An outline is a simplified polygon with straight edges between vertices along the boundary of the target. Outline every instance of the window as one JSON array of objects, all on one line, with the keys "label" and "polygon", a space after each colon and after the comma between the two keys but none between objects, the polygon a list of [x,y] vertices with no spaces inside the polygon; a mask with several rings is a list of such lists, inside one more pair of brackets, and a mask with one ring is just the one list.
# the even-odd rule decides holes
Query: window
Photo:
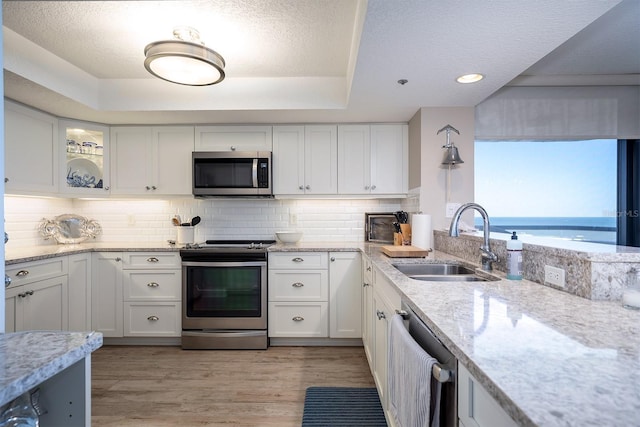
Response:
[{"label": "window", "polygon": [[[485,208],[490,215],[492,231],[533,235],[611,244],[616,244],[617,200],[617,140],[605,139],[575,141],[475,141],[475,200]],[[482,227],[481,219],[476,217],[476,227]]]}]

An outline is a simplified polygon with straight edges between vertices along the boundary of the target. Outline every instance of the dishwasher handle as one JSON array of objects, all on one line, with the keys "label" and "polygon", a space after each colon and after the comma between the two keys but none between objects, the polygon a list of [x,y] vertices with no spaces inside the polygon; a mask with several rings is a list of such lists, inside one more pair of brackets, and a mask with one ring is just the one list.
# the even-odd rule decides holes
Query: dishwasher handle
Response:
[{"label": "dishwasher handle", "polygon": [[[435,363],[432,368],[432,375],[438,382],[442,383],[453,382],[454,380],[452,371],[444,368],[442,366],[440,363]],[[410,315],[406,310],[400,310],[396,309],[395,312],[399,315],[405,320],[409,319]]]}]

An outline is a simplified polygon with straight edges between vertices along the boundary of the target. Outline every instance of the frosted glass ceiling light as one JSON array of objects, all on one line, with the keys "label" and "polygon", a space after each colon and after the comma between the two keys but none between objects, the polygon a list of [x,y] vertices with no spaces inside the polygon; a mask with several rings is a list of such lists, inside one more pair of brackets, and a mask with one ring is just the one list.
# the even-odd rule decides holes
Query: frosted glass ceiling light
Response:
[{"label": "frosted glass ceiling light", "polygon": [[205,46],[200,40],[198,31],[189,27],[178,27],[173,32],[175,40],[158,41],[148,44],[145,48],[145,57],[144,66],[150,73],[159,78],[174,83],[192,86],[202,86],[211,85],[221,82],[225,77],[225,62],[221,55]]},{"label": "frosted glass ceiling light", "polygon": [[444,165],[453,165],[463,163],[465,162],[461,159],[457,148],[451,140],[450,142],[450,132],[453,131],[458,134],[460,134],[458,130],[454,128],[450,125],[446,125],[436,133],[438,134],[446,130],[446,144],[442,148],[446,149],[446,151],[442,163]]},{"label": "frosted glass ceiling light", "polygon": [[473,73],[469,74],[463,75],[457,78],[456,79],[457,82],[465,84],[470,83],[474,83],[479,81],[483,79],[484,75],[477,73]]}]

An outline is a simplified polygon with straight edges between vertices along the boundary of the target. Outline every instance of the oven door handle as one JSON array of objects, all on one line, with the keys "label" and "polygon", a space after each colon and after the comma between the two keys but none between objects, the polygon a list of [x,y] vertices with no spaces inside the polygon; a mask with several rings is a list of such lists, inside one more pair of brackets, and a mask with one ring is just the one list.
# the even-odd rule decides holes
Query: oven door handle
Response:
[{"label": "oven door handle", "polygon": [[232,331],[227,332],[217,331],[216,332],[204,330],[205,331],[189,331],[183,330],[182,333],[183,336],[196,336],[219,337],[231,337],[229,336],[238,337],[243,337],[262,336],[266,334],[264,330]]},{"label": "oven door handle", "polygon": [[258,159],[254,157],[252,167],[252,172],[253,188],[258,188],[258,172],[257,174],[258,168]]}]

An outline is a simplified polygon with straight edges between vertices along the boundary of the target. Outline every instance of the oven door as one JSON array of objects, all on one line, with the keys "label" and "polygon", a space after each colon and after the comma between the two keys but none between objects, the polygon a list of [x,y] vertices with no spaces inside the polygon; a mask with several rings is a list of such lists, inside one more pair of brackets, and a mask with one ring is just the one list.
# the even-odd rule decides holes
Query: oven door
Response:
[{"label": "oven door", "polygon": [[267,318],[266,314],[267,306],[267,263],[263,261],[254,262],[183,262],[183,311],[182,326],[183,330],[225,330],[260,329],[267,330]]}]

